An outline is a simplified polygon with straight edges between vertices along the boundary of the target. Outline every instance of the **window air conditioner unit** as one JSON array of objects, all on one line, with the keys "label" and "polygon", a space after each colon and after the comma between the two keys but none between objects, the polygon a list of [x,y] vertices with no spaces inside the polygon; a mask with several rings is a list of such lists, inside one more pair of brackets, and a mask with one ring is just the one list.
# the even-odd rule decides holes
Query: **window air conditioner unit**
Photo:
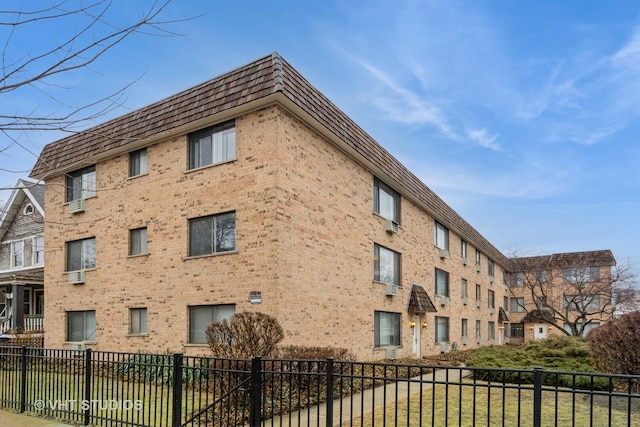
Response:
[{"label": "window air conditioner unit", "polygon": [[468,297],[462,297],[462,301],[464,305],[467,305],[469,301]]},{"label": "window air conditioner unit", "polygon": [[450,304],[450,301],[449,297],[445,296],[439,296],[439,301],[441,306],[445,306]]},{"label": "window air conditioner unit", "polygon": [[69,283],[74,284],[81,284],[85,282],[85,274],[84,270],[80,270],[76,271],[72,271],[68,273],[69,277]]},{"label": "window air conditioner unit", "polygon": [[495,314],[495,308],[491,307],[489,310],[491,315]]},{"label": "window air conditioner unit", "polygon": [[440,343],[440,351],[441,353],[445,353],[449,351],[449,343]]},{"label": "window air conditioner unit", "polygon": [[468,344],[468,336],[463,336],[462,338],[462,342],[464,345]]},{"label": "window air conditioner unit", "polygon": [[480,264],[476,264],[476,271],[479,272],[481,271],[481,267]]},{"label": "window air conditioner unit", "polygon": [[76,351],[82,351],[86,350],[86,347],[84,342],[75,342],[69,344],[69,350]]},{"label": "window air conditioner unit", "polygon": [[510,342],[510,337],[505,337],[504,340],[505,344],[509,344]]},{"label": "window air conditioner unit", "polygon": [[463,257],[463,265],[467,266],[468,264],[468,259],[467,257]]},{"label": "window air conditioner unit", "polygon": [[398,287],[400,287],[396,284],[391,283],[387,283],[386,286],[386,295],[389,296],[397,296],[398,294]]},{"label": "window air conditioner unit", "polygon": [[476,307],[479,308],[481,307],[481,300],[476,300]]},{"label": "window air conditioner unit", "polygon": [[477,344],[481,344],[482,340],[481,337],[476,337],[476,340]]},{"label": "window air conditioner unit", "polygon": [[494,276],[490,276],[490,283],[493,284],[495,283],[495,278]]},{"label": "window air conditioner unit", "polygon": [[496,340],[492,339],[490,341],[489,339],[489,344],[491,345],[495,345],[495,341]]},{"label": "window air conditioner unit", "polygon": [[385,351],[385,358],[390,360],[394,360],[397,359],[398,355],[398,352],[397,348],[387,348]]},{"label": "window air conditioner unit", "polygon": [[444,259],[449,258],[449,251],[445,249],[440,249],[440,258]]},{"label": "window air conditioner unit", "polygon": [[387,220],[386,223],[386,231],[390,233],[397,233],[399,228],[399,224],[392,220]]},{"label": "window air conditioner unit", "polygon": [[69,202],[69,212],[73,214],[84,212],[85,208],[85,200],[82,198],[74,200],[73,200]]}]

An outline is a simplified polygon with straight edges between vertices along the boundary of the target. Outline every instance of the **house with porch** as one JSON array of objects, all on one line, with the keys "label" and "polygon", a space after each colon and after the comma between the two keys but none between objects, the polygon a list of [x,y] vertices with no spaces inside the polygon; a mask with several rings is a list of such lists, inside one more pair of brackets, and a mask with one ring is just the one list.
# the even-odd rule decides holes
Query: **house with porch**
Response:
[{"label": "house with porch", "polygon": [[8,200],[0,213],[0,336],[20,334],[26,332],[43,332],[44,309],[44,185],[20,179],[16,184]]}]

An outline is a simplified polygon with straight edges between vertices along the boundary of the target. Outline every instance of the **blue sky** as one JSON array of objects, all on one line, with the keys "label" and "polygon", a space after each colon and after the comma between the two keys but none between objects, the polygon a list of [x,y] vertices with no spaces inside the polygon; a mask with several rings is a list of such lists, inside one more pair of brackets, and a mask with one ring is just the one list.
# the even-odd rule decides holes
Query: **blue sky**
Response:
[{"label": "blue sky", "polygon": [[[175,0],[164,12],[165,19],[194,17],[167,27],[181,36],[135,35],[87,69],[58,77],[53,85],[3,95],[3,109],[26,111],[59,111],[66,107],[54,104],[44,93],[51,90],[68,105],[83,105],[133,82],[120,107],[99,118],[98,122],[146,105],[276,51],[384,147],[393,154],[506,255],[516,252],[529,255],[611,248],[619,263],[640,264],[640,141],[640,5],[636,2],[546,1],[526,2],[482,1],[236,1],[232,2]],[[0,153],[0,170],[0,187],[11,187],[19,177],[26,177],[42,147],[63,135],[55,132],[22,132],[15,136],[20,143]],[[51,21],[37,31],[13,38],[12,53],[32,53],[75,27]],[[117,23],[136,18],[150,1],[117,2],[108,19]],[[7,147],[9,139],[0,134],[0,147]],[[0,192],[0,199],[6,200],[9,192]]]}]

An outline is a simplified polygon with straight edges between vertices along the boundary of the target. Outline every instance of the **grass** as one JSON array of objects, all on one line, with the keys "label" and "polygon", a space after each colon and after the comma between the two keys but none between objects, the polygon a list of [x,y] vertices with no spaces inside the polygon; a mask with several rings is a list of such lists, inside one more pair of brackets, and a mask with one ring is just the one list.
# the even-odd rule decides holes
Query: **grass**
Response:
[{"label": "grass", "polygon": [[[456,426],[531,426],[533,422],[533,393],[531,389],[517,388],[504,389],[486,387],[486,383],[463,382],[463,385],[437,385],[435,392],[431,389],[412,395],[409,399],[405,398],[376,409],[372,412],[343,423],[343,426],[418,426],[426,425],[443,426],[447,425]],[[627,410],[612,409],[610,417],[608,406],[590,405],[583,395],[576,395],[566,392],[543,391],[541,422],[541,426],[572,425],[580,426],[593,425],[628,425]],[[632,412],[630,425],[640,425],[640,412]]]}]

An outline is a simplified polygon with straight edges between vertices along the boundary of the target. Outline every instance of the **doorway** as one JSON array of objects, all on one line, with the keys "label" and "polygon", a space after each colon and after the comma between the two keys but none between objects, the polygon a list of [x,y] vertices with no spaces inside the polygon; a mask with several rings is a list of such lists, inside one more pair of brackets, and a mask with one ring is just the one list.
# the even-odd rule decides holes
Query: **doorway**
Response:
[{"label": "doorway", "polygon": [[548,331],[547,324],[535,324],[534,327],[534,339],[538,340],[539,339],[543,339],[547,338]]}]

